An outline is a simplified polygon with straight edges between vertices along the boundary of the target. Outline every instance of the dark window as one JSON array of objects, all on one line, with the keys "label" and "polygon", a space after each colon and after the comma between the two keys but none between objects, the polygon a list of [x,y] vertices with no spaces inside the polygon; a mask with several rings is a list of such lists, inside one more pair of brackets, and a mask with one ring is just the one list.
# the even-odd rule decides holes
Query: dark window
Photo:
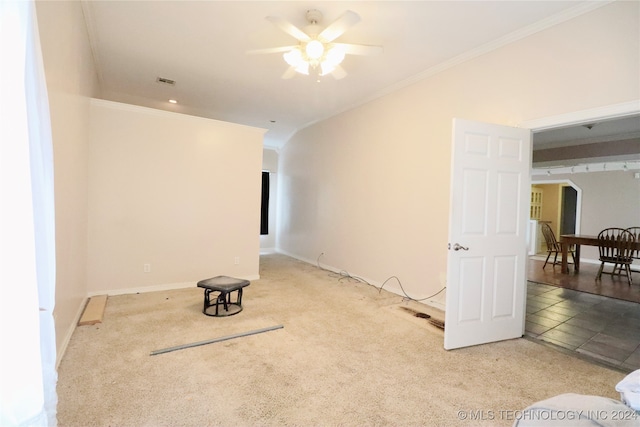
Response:
[{"label": "dark window", "polygon": [[270,176],[269,172],[262,171],[262,186],[261,209],[260,235],[268,235],[268,223],[269,201],[269,196]]}]

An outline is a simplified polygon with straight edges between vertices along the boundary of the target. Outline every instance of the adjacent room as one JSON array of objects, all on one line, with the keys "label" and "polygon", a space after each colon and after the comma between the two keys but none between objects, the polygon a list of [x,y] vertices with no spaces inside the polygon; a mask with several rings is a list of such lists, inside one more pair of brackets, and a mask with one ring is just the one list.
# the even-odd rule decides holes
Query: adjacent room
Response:
[{"label": "adjacent room", "polygon": [[[626,322],[640,322],[640,276],[613,295],[601,289],[619,277],[602,277],[600,290],[571,284],[578,274],[561,272],[561,260],[541,268],[547,255],[538,224],[549,223],[557,235],[594,234],[609,226],[640,227],[640,135],[631,131],[605,141],[581,136],[542,141],[545,134],[563,129],[596,130],[619,120],[640,121],[640,3],[633,1],[388,1],[329,2],[139,1],[61,1],[2,2],[0,40],[18,40],[20,48],[2,42],[1,73],[19,89],[1,94],[3,154],[3,200],[3,249],[3,284],[2,304],[2,425],[106,426],[111,425],[531,425],[522,415],[560,409],[619,411],[632,426],[638,417],[624,393],[627,378],[640,366],[640,346],[609,354],[605,342],[585,346],[563,342],[558,324],[543,329],[540,312],[554,305],[596,305],[595,297],[624,302],[603,304]],[[599,261],[596,247],[583,247],[579,283]],[[534,215],[532,189],[548,200],[568,200],[561,208],[546,201]],[[91,301],[102,301],[94,321],[82,322]]]},{"label": "adjacent room", "polygon": [[[627,315],[638,311],[640,290],[628,280],[640,280],[637,258],[631,258],[630,276],[621,268],[616,275],[609,274],[614,266],[601,264],[598,235],[607,228],[634,229],[639,217],[640,174],[628,168],[636,163],[640,120],[636,115],[627,118],[608,120],[534,133],[534,143],[530,215],[530,229],[528,287],[526,334],[530,337],[615,366],[626,366],[633,369],[640,363],[636,350],[640,344],[640,333],[637,320],[631,320]],[[567,248],[567,268],[563,273],[562,248]],[[580,239],[580,245],[564,242],[566,238]]]}]

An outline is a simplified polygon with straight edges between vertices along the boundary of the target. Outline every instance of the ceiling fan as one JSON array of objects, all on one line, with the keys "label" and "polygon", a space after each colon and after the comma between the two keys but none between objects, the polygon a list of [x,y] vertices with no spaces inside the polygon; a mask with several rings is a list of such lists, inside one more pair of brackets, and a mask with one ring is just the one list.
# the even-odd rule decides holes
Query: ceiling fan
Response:
[{"label": "ceiling fan", "polygon": [[340,65],[346,54],[363,55],[370,55],[382,52],[382,46],[341,43],[333,42],[338,38],[348,29],[360,21],[360,16],[355,12],[348,10],[324,29],[319,24],[322,18],[322,13],[314,8],[306,11],[306,18],[309,23],[302,30],[282,18],[269,16],[266,19],[297,40],[297,45],[286,46],[254,50],[246,53],[274,53],[285,52],[283,56],[289,67],[281,78],[286,79],[291,78],[297,73],[319,77],[330,74],[337,79],[344,78],[347,73]]}]

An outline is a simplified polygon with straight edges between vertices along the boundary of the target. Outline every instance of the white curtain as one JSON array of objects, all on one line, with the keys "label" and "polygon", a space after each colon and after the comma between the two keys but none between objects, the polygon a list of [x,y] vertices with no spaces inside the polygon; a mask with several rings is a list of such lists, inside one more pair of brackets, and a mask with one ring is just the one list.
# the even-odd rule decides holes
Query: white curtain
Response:
[{"label": "white curtain", "polygon": [[0,426],[55,426],[57,398],[55,389],[57,380],[55,334],[53,315],[55,299],[55,252],[53,182],[53,158],[48,103],[34,1],[0,0],[0,345]]}]

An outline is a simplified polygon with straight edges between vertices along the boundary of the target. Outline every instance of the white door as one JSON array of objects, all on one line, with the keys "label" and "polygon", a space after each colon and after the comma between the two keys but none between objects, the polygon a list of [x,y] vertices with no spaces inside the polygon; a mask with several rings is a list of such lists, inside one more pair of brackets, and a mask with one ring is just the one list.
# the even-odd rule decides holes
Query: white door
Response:
[{"label": "white door", "polygon": [[527,232],[530,191],[531,133],[528,129],[513,128],[458,119],[454,118],[449,239],[444,345],[446,350],[519,337],[523,336],[526,298]]}]

